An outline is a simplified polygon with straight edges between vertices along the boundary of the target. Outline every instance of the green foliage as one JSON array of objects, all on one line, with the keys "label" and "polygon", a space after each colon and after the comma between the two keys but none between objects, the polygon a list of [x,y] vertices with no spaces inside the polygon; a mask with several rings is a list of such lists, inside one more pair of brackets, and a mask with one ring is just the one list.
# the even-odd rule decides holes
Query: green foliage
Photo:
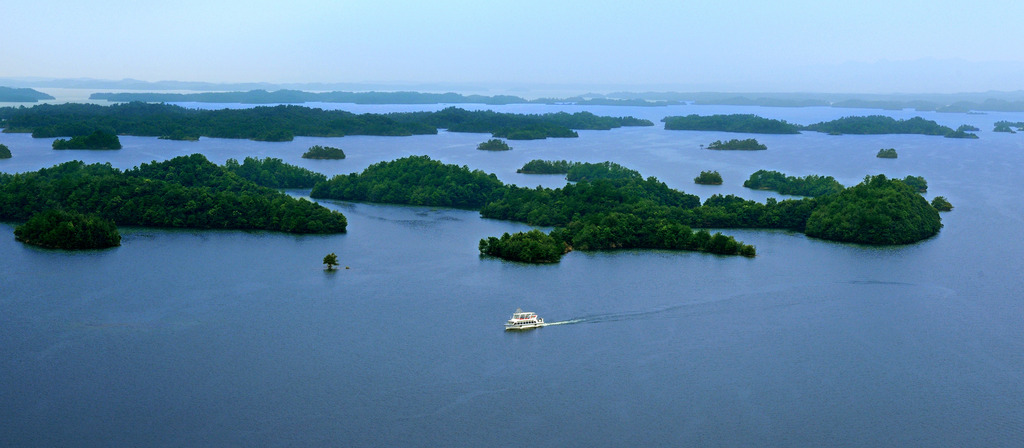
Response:
[{"label": "green foliage", "polygon": [[894,148],[889,148],[887,149],[880,149],[876,156],[878,158],[889,158],[894,159],[898,157],[897,152]]},{"label": "green foliage", "polygon": [[40,105],[29,108],[0,108],[0,120],[6,119],[8,132],[31,132],[37,138],[86,135],[96,129],[105,129],[116,134],[144,136],[183,136],[191,139],[200,136],[220,138],[243,138],[265,141],[290,141],[296,136],[336,137],[351,135],[405,136],[437,133],[439,127],[453,132],[483,132],[509,139],[537,139],[551,137],[576,137],[575,129],[599,130],[627,126],[651,126],[652,122],[631,117],[601,117],[586,112],[531,115],[466,110],[450,107],[438,112],[413,112],[357,115],[346,111],[328,110],[287,105],[238,109],[198,110],[163,104],[129,103],[106,106],[72,103],[60,105]]},{"label": "green foliage", "polygon": [[482,254],[494,256],[515,261],[534,263],[545,263],[558,262],[566,250],[566,246],[549,235],[535,229],[527,232],[518,232],[514,234],[504,233],[500,238],[490,237],[480,240],[479,249]]},{"label": "green foliage", "polygon": [[939,125],[935,122],[918,117],[897,120],[887,116],[874,115],[870,116],[852,116],[805,126],[804,129],[836,135],[841,134],[912,134],[935,135],[946,135],[955,131],[948,127]]},{"label": "green foliage", "polygon": [[505,151],[513,149],[506,143],[502,140],[498,139],[491,139],[487,141],[479,144],[477,147],[478,150],[495,151]]},{"label": "green foliage", "polygon": [[919,193],[923,193],[927,192],[927,181],[923,177],[919,176],[912,176],[908,175],[901,181],[909,186]]},{"label": "green foliage", "polygon": [[720,185],[723,183],[723,179],[718,171],[702,171],[694,180],[695,184],[712,185]]},{"label": "green foliage", "polygon": [[12,158],[12,154],[10,150],[6,145],[2,144],[0,144],[0,159],[3,159]]},{"label": "green foliage", "polygon": [[246,157],[241,165],[234,159],[228,159],[225,164],[225,168],[245,179],[262,186],[273,188],[312,188],[316,183],[326,181],[326,176],[297,166],[286,164],[280,159],[267,157],[261,160],[253,157]]},{"label": "green foliage", "polygon": [[25,243],[44,247],[73,250],[82,249],[94,249],[120,246],[121,237],[114,223],[109,220],[93,215],[89,215],[57,209],[50,209],[31,216],[25,224],[17,226],[14,231],[16,239]]},{"label": "green foliage", "polygon": [[935,235],[942,225],[937,211],[908,185],[900,181],[887,179],[884,175],[867,176],[861,184],[847,189],[837,195],[828,197],[829,201],[815,210],[808,219],[806,226],[806,235],[832,240],[868,244],[909,244]]},{"label": "green foliage", "polygon": [[671,189],[653,177],[646,179],[601,179],[570,184],[558,189],[506,187],[502,195],[482,207],[481,214],[484,218],[514,220],[540,226],[564,226],[577,217],[609,212],[636,214],[642,217],[663,216],[674,209],[683,210],[698,207],[700,202],[697,196]]},{"label": "green foliage", "polygon": [[685,116],[671,116],[663,119],[666,130],[683,130],[714,131],[767,134],[797,134],[800,130],[799,126],[788,123],[783,120],[766,119],[752,114],[738,114],[702,116],[693,114]]},{"label": "green foliage", "polygon": [[528,162],[521,168],[517,170],[517,173],[528,174],[567,174],[570,168],[580,163],[576,162],[567,162],[566,160],[554,161],[548,161],[537,159],[535,159]]},{"label": "green foliage", "polygon": [[980,138],[975,134],[967,131],[976,131],[980,130],[976,127],[964,124],[960,126],[954,131],[949,132],[944,135],[947,138],[958,138],[975,139]]},{"label": "green foliage", "polygon": [[327,270],[334,270],[334,266],[339,264],[336,253],[330,253],[323,258],[323,264],[327,264]]},{"label": "green foliage", "polygon": [[121,149],[122,146],[117,135],[99,130],[97,130],[86,136],[79,136],[73,137],[69,140],[62,139],[58,139],[53,142],[52,148],[56,150],[77,149],[100,150],[114,150]]},{"label": "green foliage", "polygon": [[479,170],[469,170],[467,166],[445,165],[426,156],[413,156],[389,162],[382,162],[369,166],[360,174],[338,175],[325,182],[319,183],[312,190],[311,197],[343,200],[478,209],[500,193],[504,186],[494,174],[487,174]]},{"label": "green foliage", "polygon": [[759,170],[751,175],[749,179],[743,182],[743,186],[747,188],[778,191],[780,194],[808,196],[813,197],[837,193],[843,190],[843,186],[831,176],[810,175],[800,178],[789,176],[777,171]]},{"label": "green foliage", "polygon": [[568,168],[566,179],[573,182],[586,181],[591,181],[599,179],[643,179],[639,172],[624,167],[616,163],[606,161],[602,163],[576,163]]},{"label": "green foliage", "polygon": [[198,153],[165,161],[147,164],[122,172],[106,164],[87,165],[77,160],[37,171],[0,178],[0,219],[23,220],[40,211],[56,208],[83,213],[93,213],[122,225],[211,229],[255,229],[302,233],[344,233],[347,224],[344,216],[309,201],[298,199],[243,179],[226,168],[215,165]]},{"label": "green foliage", "polygon": [[753,256],[757,253],[753,246],[745,245],[731,237],[717,233],[711,235],[706,229],[694,232],[688,226],[663,218],[642,219],[636,215],[612,212],[589,215],[575,219],[566,226],[552,231],[552,237],[577,250],[600,250],[633,248],[686,250],[707,252],[726,255],[738,255]]},{"label": "green foliage", "polygon": [[943,196],[936,196],[931,202],[932,207],[938,211],[943,212],[951,211],[953,208],[952,204]]},{"label": "green foliage", "polygon": [[30,88],[22,88],[0,87],[0,102],[36,102],[40,100],[49,100],[56,99],[52,96]]},{"label": "green foliage", "polygon": [[335,147],[327,147],[319,145],[313,145],[300,157],[308,159],[345,159],[346,156],[343,150]]},{"label": "green foliage", "polygon": [[1024,122],[997,121],[994,126],[994,132],[1017,133],[1013,128],[1017,128],[1017,132],[1018,131],[1024,130]]},{"label": "green foliage", "polygon": [[767,150],[767,146],[759,143],[756,139],[750,138],[752,139],[745,139],[741,140],[737,139],[733,139],[723,142],[721,140],[717,140],[711,143],[707,146],[707,149],[718,150]]}]

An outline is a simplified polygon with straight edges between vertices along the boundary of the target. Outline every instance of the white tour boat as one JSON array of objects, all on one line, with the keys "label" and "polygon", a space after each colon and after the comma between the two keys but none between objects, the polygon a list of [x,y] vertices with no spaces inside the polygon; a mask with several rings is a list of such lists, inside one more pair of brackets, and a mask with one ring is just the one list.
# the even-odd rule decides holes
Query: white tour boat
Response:
[{"label": "white tour boat", "polygon": [[530,312],[525,312],[518,308],[505,325],[505,330],[522,330],[540,327],[544,325],[543,319],[538,317],[536,313]]}]

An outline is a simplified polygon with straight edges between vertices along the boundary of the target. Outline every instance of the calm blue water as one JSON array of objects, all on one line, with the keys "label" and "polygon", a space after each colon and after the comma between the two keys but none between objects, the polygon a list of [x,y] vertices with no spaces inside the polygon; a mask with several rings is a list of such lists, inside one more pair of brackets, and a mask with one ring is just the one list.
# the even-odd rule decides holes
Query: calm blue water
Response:
[{"label": "calm blue water", "polygon": [[[1024,136],[990,133],[996,120],[1024,121],[1024,114],[925,114],[903,111],[884,113],[903,118],[920,115],[954,127],[968,122],[982,128],[979,141],[920,136],[755,136],[770,149],[757,152],[701,152],[699,145],[743,135],[641,128],[581,132],[579,139],[511,142],[515,150],[498,154],[474,149],[487,135],[445,133],[414,137],[299,138],[287,144],[211,139],[188,143],[124,136],[118,152],[51,151],[50,142],[19,134],[0,134],[15,158],[0,161],[0,172],[22,172],[76,159],[125,167],[200,151],[213,161],[272,156],[331,175],[361,170],[373,162],[420,154],[497,174],[504,182],[560,187],[559,176],[520,176],[514,170],[533,158],[618,162],[702,197],[730,193],[761,200],[775,194],[741,188],[748,174],[765,167],[794,175],[823,174],[850,186],[869,174],[922,175],[930,182],[927,198],[942,194],[954,204],[939,236],[910,246],[881,248],[832,243],[781,231],[726,230],[759,250],[755,259],[667,251],[571,252],[557,265],[532,266],[479,257],[478,239],[529,228],[523,224],[485,220],[470,211],[329,202],[349,218],[349,234],[329,236],[124,228],[121,248],[73,254],[24,246],[13,239],[13,223],[0,223],[0,442],[1,446],[554,446],[1019,446],[1024,437],[1024,227]],[[750,113],[804,123],[880,112],[819,108],[789,109],[680,105],[672,108],[586,108],[598,114],[643,116],[657,121],[668,114]],[[517,306],[537,312],[548,321],[579,321],[520,333],[504,333],[502,323]],[[342,147],[350,158],[339,161],[308,161],[298,156],[314,143]],[[725,186],[696,186],[691,179],[708,168],[722,172]],[[496,110],[535,113],[582,108],[515,104]],[[410,106],[323,105],[360,112],[407,110]],[[332,251],[347,268],[328,274],[319,261]],[[873,157],[882,147],[898,149],[896,161]]]}]

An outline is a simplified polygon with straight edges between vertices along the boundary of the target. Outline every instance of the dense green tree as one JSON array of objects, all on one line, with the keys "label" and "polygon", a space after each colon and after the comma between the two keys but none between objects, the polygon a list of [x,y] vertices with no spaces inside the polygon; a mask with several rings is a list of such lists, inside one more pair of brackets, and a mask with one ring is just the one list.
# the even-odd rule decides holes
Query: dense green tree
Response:
[{"label": "dense green tree", "polygon": [[117,135],[100,130],[97,130],[86,136],[79,136],[73,137],[69,140],[62,139],[58,139],[53,142],[52,148],[56,150],[76,149],[99,150],[114,150],[121,149],[122,146]]},{"label": "dense green tree", "polygon": [[332,252],[323,258],[323,264],[327,264],[327,270],[331,271],[334,270],[334,266],[339,264],[336,254]]},{"label": "dense green tree", "polygon": [[106,248],[120,245],[121,237],[114,223],[109,220],[93,215],[87,215],[75,212],[58,209],[50,209],[31,216],[25,224],[17,226],[14,231],[16,239],[25,243],[44,247],[73,250]]},{"label": "dense green tree", "polygon": [[527,232],[518,232],[514,234],[504,233],[500,238],[492,237],[481,239],[479,243],[479,249],[482,254],[494,256],[510,260],[533,263],[546,263],[557,262],[566,251],[565,245],[539,230],[534,229]]},{"label": "dense green tree", "polygon": [[890,148],[886,149],[882,148],[884,149],[880,149],[876,156],[876,157],[881,158],[889,158],[894,159],[898,157],[898,155],[895,148]]},{"label": "dense green tree", "polygon": [[932,207],[938,211],[943,212],[951,211],[953,208],[952,204],[943,196],[936,196],[931,202]]},{"label": "dense green tree", "polygon": [[843,186],[831,176],[808,175],[800,178],[789,176],[777,171],[759,170],[751,175],[749,179],[744,182],[743,186],[748,188],[777,191],[781,194],[807,196],[814,197],[837,193],[843,190]]},{"label": "dense green tree", "polygon": [[2,144],[0,144],[0,159],[3,159],[12,158],[12,154],[10,150],[6,145]]},{"label": "dense green tree", "polygon": [[308,159],[345,159],[346,156],[343,150],[335,147],[327,147],[319,145],[313,145],[300,157]]},{"label": "dense green tree", "polygon": [[241,165],[234,159],[228,159],[225,164],[225,168],[243,178],[262,186],[273,188],[312,188],[316,183],[326,181],[326,176],[297,166],[286,164],[280,159],[267,157],[261,160],[253,157],[246,157]]},{"label": "dense green tree", "polygon": [[643,179],[639,172],[624,167],[616,163],[610,162],[604,162],[602,163],[576,163],[571,165],[568,169],[566,179],[573,182],[586,181],[592,181],[600,179]]},{"label": "dense green tree", "polygon": [[360,174],[339,175],[317,185],[312,189],[311,197],[343,200],[478,209],[498,195],[504,186],[494,174],[487,174],[479,170],[470,170],[465,166],[445,165],[426,156],[413,156],[389,162],[382,162],[369,166]]},{"label": "dense green tree", "polygon": [[767,150],[767,146],[759,143],[756,139],[750,138],[752,139],[733,139],[723,142],[721,140],[717,140],[707,145],[707,149],[714,150]]},{"label": "dense green tree", "polygon": [[550,161],[535,159],[528,162],[521,168],[517,170],[517,173],[528,174],[567,174],[570,168],[578,164],[578,162],[567,162],[566,160],[554,161]]},{"label": "dense green tree", "polygon": [[796,134],[800,132],[800,127],[782,120],[767,119],[751,114],[740,114],[703,116],[692,114],[685,116],[671,116],[663,119],[666,130],[683,130],[714,131],[767,134]]},{"label": "dense green tree", "polygon": [[841,134],[913,134],[936,135],[946,135],[955,131],[948,127],[939,125],[935,122],[918,117],[897,120],[891,117],[878,115],[870,116],[852,116],[805,126],[804,129],[836,135]]},{"label": "dense green tree", "polygon": [[904,182],[888,179],[883,175],[867,176],[863,182],[829,198],[827,202],[812,213],[806,224],[806,235],[832,240],[869,244],[905,244],[915,242],[935,235],[942,226],[938,213],[928,202]]},{"label": "dense green tree", "polygon": [[34,172],[0,177],[0,219],[25,220],[35,213],[54,208],[83,213],[94,213],[117,224],[162,227],[274,230],[295,233],[339,233],[345,231],[347,223],[343,215],[303,199],[296,199],[276,190],[260,186],[210,162],[200,154],[145,164],[123,172],[105,164],[85,164],[77,160]]},{"label": "dense green tree", "polygon": [[338,137],[349,135],[405,136],[437,133],[439,127],[454,132],[485,132],[497,137],[512,139],[535,139],[553,137],[577,137],[575,129],[599,130],[627,126],[653,126],[652,122],[631,117],[601,117],[586,112],[531,115],[465,110],[452,107],[436,112],[411,112],[357,115],[346,111],[319,109],[288,105],[237,109],[201,110],[163,104],[129,103],[106,106],[70,103],[61,105],[40,105],[29,108],[0,108],[0,120],[6,120],[6,132],[30,132],[37,138],[86,135],[98,129],[114,134],[143,136],[197,138],[201,136],[221,138],[243,138],[267,141],[289,141],[295,136]]},{"label": "dense green tree", "polygon": [[914,176],[908,175],[901,181],[909,186],[919,193],[923,193],[927,192],[927,181],[923,177],[919,176]]},{"label": "dense green tree", "polygon": [[487,141],[479,144],[477,147],[478,150],[497,151],[506,151],[512,149],[507,143],[502,140],[498,139],[491,139]]},{"label": "dense green tree", "polygon": [[693,179],[696,184],[711,185],[720,185],[723,183],[723,179],[718,171],[702,171],[698,176]]}]

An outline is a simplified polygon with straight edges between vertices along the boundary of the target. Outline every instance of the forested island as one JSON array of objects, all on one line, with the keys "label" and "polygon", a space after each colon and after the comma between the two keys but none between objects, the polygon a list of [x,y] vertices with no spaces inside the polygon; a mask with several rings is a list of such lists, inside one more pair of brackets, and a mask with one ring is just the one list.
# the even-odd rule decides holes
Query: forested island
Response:
[{"label": "forested island", "polygon": [[12,154],[10,150],[6,145],[2,144],[0,144],[0,159],[5,159],[12,158]]},{"label": "forested island", "polygon": [[99,130],[97,130],[88,135],[72,137],[70,140],[62,139],[55,140],[52,144],[52,148],[56,150],[81,149],[88,150],[117,150],[123,148],[117,135]]},{"label": "forested island", "polygon": [[898,156],[897,152],[895,148],[890,148],[886,149],[884,148],[879,150],[876,156],[877,158],[881,158],[896,159]]},{"label": "forested island", "polygon": [[[1024,131],[1024,122],[997,121],[994,125],[993,131],[995,132],[1016,133],[1016,131],[1020,131]],[[1013,128],[1017,128],[1015,132]]]},{"label": "forested island", "polygon": [[89,215],[57,209],[50,209],[31,216],[26,223],[15,227],[14,233],[17,240],[29,244],[49,248],[70,250],[97,249],[119,246],[121,239],[119,232],[113,222],[95,215]]},{"label": "forested island", "polygon": [[505,141],[498,139],[491,139],[487,141],[479,144],[477,147],[478,150],[493,151],[507,151],[512,149]]},{"label": "forested island", "polygon": [[672,116],[663,118],[665,130],[682,130],[715,131],[742,133],[773,134],[799,134],[800,126],[781,120],[763,118],[752,114],[738,114],[702,116],[695,114],[684,116]]},{"label": "forested island", "polygon": [[517,173],[526,174],[567,174],[570,168],[579,163],[577,162],[569,162],[565,160],[555,161],[548,161],[539,159],[535,159],[528,162],[521,168],[517,169]]},{"label": "forested island", "polygon": [[751,175],[742,185],[746,188],[777,191],[781,194],[814,197],[838,193],[845,188],[831,176],[810,175],[803,177],[788,176],[778,171],[760,170]]},{"label": "forested island", "polygon": [[296,106],[258,107],[243,109],[199,110],[170,105],[140,103],[136,102],[106,106],[87,104],[40,105],[29,108],[0,108],[0,120],[6,120],[5,132],[31,132],[35,138],[88,135],[99,128],[113,134],[143,136],[173,136],[191,140],[201,136],[219,138],[243,138],[261,141],[290,141],[296,136],[335,137],[350,135],[400,136],[434,134],[441,128],[453,132],[491,133],[493,137],[511,139],[537,139],[579,136],[574,130],[605,130],[623,126],[653,126],[652,122],[631,117],[613,117],[597,116],[588,112],[529,115],[467,110],[451,107],[435,112],[414,112],[379,114],[355,114],[344,111],[332,111]]},{"label": "forested island", "polygon": [[13,88],[0,86],[0,102],[37,102],[41,100],[51,100],[55,99],[53,96],[30,88]]},{"label": "forested island", "polygon": [[723,179],[718,171],[702,171],[698,176],[693,179],[696,184],[709,185],[720,185],[723,183]]},{"label": "forested island", "polygon": [[714,150],[767,150],[767,146],[759,143],[756,139],[750,138],[752,139],[731,139],[725,142],[718,140],[711,143],[707,146],[707,149]]},{"label": "forested island", "polygon": [[[713,195],[702,204],[697,196],[671,189],[656,179],[624,174],[633,171],[609,162],[585,165],[599,173],[619,173],[614,176],[586,178],[559,188],[526,188],[503,184],[492,174],[453,165],[446,165],[420,155],[372,165],[362,173],[337,176],[314,187],[311,197],[345,200],[456,207],[479,209],[482,217],[518,221],[532,225],[557,227],[546,238],[533,234],[485,238],[479,245],[481,252],[520,261],[551,262],[551,249],[561,243],[564,251],[627,248],[680,249],[753,256],[756,250],[727,236],[718,236],[691,228],[773,228],[805,232],[810,216],[824,206],[839,201],[838,205],[819,213],[815,236],[826,239],[874,244],[904,244],[934,235],[942,224],[916,205],[925,200],[903,181],[867,176],[861,188],[840,190],[814,197],[779,201],[771,197],[764,204],[732,196]],[[852,229],[830,230],[833,223],[843,221],[832,216],[852,213],[847,201],[887,219],[855,221]],[[803,183],[837,185],[831,177],[808,176]],[[908,220],[910,224],[900,223],[893,228],[882,229],[875,226],[893,226],[893,220]],[[866,195],[867,201],[855,200],[860,195]],[[844,193],[854,199],[839,199]]]},{"label": "forested island", "polygon": [[[345,233],[347,222],[343,215],[306,200],[294,198],[274,189],[258,185],[237,175],[231,169],[213,164],[199,153],[162,162],[144,163],[133,169],[122,171],[107,164],[86,164],[79,161],[73,161],[27,173],[15,174],[0,174],[0,220],[25,221],[38,213],[57,208],[67,211],[95,215],[121,225],[207,229],[241,229],[268,230],[295,233]],[[276,163],[261,163],[260,167],[276,167]]]},{"label": "forested island", "polygon": [[345,159],[346,155],[342,149],[333,147],[327,147],[319,145],[313,145],[300,157],[308,159]]},{"label": "forested island", "polygon": [[891,117],[878,115],[870,116],[850,116],[826,122],[821,122],[805,126],[804,129],[836,135],[845,134],[855,134],[859,135],[872,134],[900,134],[945,135],[956,132],[949,127],[938,125],[936,122],[919,117],[898,120]]}]

